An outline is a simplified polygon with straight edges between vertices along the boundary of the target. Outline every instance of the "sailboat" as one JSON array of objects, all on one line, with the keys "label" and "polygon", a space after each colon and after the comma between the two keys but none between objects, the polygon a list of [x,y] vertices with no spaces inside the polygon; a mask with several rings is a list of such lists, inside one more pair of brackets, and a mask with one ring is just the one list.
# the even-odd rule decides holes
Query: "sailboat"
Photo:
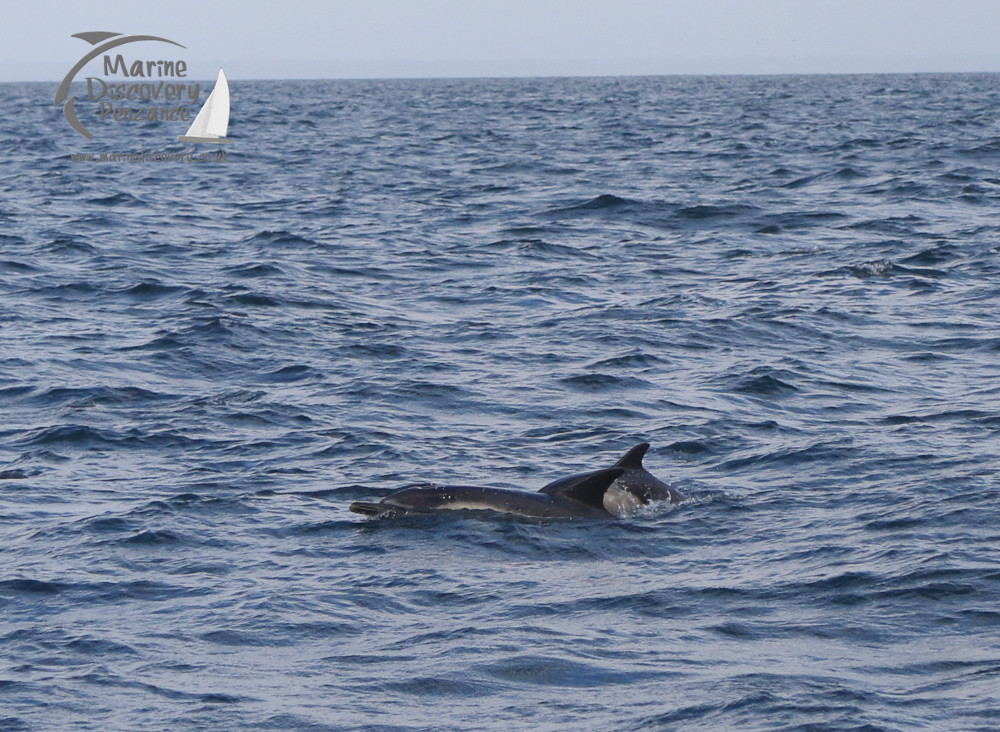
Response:
[{"label": "sailboat", "polygon": [[225,137],[228,127],[230,104],[230,99],[228,83],[221,67],[215,86],[185,135],[178,136],[179,142],[212,143],[228,144],[233,141]]}]

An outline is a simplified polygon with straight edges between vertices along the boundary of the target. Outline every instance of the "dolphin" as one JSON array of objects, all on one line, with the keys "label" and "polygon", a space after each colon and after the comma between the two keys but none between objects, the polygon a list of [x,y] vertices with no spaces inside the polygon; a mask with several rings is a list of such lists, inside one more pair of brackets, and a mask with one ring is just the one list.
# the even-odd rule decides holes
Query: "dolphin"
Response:
[{"label": "dolphin", "polygon": [[[632,514],[641,506],[654,502],[667,501],[672,504],[680,503],[686,497],[645,470],[642,464],[643,457],[650,447],[650,443],[640,443],[626,452],[624,456],[616,462],[612,469],[621,469],[622,473],[603,494],[603,505],[608,512],[619,516]],[[583,473],[554,481],[541,489],[540,493],[558,493],[567,485],[596,474],[594,473]]]},{"label": "dolphin", "polygon": [[627,471],[616,467],[557,481],[560,485],[550,484],[537,492],[533,492],[474,486],[429,486],[404,488],[385,497],[378,502],[353,502],[349,507],[350,511],[366,515],[383,517],[465,510],[486,510],[498,513],[537,518],[610,518],[614,515],[606,507],[605,492]]}]

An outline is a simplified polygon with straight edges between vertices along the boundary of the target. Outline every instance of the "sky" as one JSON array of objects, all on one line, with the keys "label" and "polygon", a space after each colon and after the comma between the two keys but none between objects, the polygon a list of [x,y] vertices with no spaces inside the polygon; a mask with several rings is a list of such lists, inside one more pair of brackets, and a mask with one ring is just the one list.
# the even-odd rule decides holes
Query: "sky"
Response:
[{"label": "sky", "polygon": [[[670,74],[850,73],[1000,71],[1000,0],[280,0],[127,0],[92,0],[85,3],[55,0],[8,3],[3,13],[5,40],[0,49],[0,81],[60,81],[91,46],[71,35],[86,30],[162,36],[184,45],[177,57],[185,60],[193,78],[210,78],[222,66],[231,79],[433,77]],[[170,54],[165,45],[122,48],[126,55]]]}]

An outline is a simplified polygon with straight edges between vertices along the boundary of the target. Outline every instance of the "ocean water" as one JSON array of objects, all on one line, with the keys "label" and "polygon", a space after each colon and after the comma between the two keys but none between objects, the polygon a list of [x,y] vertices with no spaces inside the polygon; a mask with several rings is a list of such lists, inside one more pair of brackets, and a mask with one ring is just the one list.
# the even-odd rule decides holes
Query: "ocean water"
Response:
[{"label": "ocean water", "polygon": [[[77,153],[182,152],[173,124],[94,125],[95,141],[76,135],[53,102],[56,84],[2,84],[0,224],[0,729],[577,730],[996,730],[1000,725],[1000,83],[997,75],[254,82],[231,78],[232,114],[226,160],[191,162],[75,160]],[[607,466],[638,441],[652,442],[645,466],[691,498],[614,521],[543,521],[471,515],[367,521],[346,508],[419,481],[535,489],[566,474]]]}]

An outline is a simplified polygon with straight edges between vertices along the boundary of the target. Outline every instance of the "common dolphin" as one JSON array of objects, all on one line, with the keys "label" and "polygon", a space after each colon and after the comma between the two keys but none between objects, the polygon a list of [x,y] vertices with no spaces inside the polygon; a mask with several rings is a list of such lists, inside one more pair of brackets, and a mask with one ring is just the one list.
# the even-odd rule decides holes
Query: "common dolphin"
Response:
[{"label": "common dolphin", "polygon": [[[683,495],[645,470],[642,464],[643,457],[650,447],[650,443],[640,443],[628,451],[613,467],[623,471],[603,495],[603,507],[610,513],[617,515],[627,515],[634,512],[640,506],[659,501],[668,501],[673,504],[685,500]],[[554,481],[541,489],[542,493],[560,492],[566,485],[585,478],[596,473],[583,473]]]},{"label": "common dolphin", "polygon": [[499,513],[541,518],[609,518],[613,515],[605,506],[605,491],[626,472],[621,468],[615,467],[578,476],[560,481],[561,485],[550,484],[537,493],[496,488],[468,486],[430,486],[406,488],[386,496],[377,503],[355,502],[348,507],[353,512],[373,516],[393,516],[463,510],[487,510]]}]

